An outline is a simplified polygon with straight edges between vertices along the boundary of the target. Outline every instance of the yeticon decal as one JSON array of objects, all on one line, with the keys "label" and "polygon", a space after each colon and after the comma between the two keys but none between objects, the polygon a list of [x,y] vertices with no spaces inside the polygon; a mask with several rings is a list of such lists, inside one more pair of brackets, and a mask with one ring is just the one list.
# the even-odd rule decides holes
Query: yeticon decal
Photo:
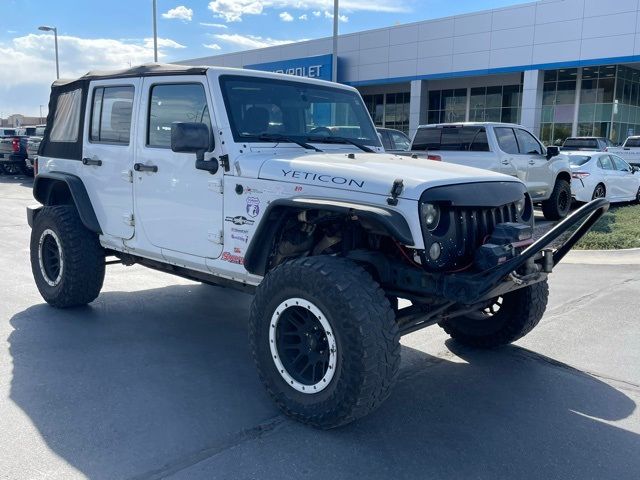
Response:
[{"label": "yeticon decal", "polygon": [[224,218],[226,222],[230,222],[236,225],[252,225],[256,222],[243,216],[236,216],[234,217],[228,216]]},{"label": "yeticon decal", "polygon": [[223,252],[222,256],[222,260],[231,263],[241,265],[243,265],[244,258],[240,255],[233,254],[229,252]]},{"label": "yeticon decal", "polygon": [[260,202],[259,198],[255,197],[247,197],[246,204],[246,211],[249,216],[253,218],[257,217],[259,215],[260,209],[260,205],[259,207]]},{"label": "yeticon decal", "polygon": [[324,174],[319,174],[311,172],[307,172],[294,170],[283,170],[282,171],[284,178],[301,179],[323,182],[326,183],[332,183],[338,185],[342,185],[355,186],[359,188],[364,188],[364,180],[360,181],[343,177],[335,176]]}]

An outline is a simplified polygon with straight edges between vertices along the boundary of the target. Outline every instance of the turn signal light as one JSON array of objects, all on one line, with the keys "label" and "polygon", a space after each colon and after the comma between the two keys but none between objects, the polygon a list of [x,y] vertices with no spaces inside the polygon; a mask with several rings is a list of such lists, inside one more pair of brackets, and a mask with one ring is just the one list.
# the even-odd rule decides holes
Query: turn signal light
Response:
[{"label": "turn signal light", "polygon": [[581,179],[585,178],[591,175],[587,172],[573,172],[572,174],[572,178]]},{"label": "turn signal light", "polygon": [[439,161],[443,160],[442,159],[441,156],[437,155],[428,154],[430,155],[427,156],[428,160]]}]

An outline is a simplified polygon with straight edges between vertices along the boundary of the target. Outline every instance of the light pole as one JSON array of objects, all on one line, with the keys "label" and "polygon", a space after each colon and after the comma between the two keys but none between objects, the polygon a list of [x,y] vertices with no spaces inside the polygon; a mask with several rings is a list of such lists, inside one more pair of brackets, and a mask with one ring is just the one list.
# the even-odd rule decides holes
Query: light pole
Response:
[{"label": "light pole", "polygon": [[153,0],[153,33],[154,55],[154,62],[157,63],[158,61],[158,54],[157,31],[157,1]]},{"label": "light pole", "polygon": [[339,11],[339,0],[334,0],[334,5],[333,28],[333,44],[332,67],[332,81],[337,83],[338,79],[337,75],[338,51],[338,33]]},{"label": "light pole", "polygon": [[56,78],[59,79],[59,67],[58,46],[57,29],[56,27],[46,26],[41,26],[37,28],[42,31],[53,31],[54,33],[55,48],[56,70]]}]

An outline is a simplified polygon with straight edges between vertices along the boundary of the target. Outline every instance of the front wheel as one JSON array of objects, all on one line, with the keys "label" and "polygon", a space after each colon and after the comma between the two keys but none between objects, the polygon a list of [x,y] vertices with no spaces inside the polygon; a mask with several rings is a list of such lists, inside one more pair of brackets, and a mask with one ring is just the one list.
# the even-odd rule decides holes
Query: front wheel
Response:
[{"label": "front wheel", "polygon": [[351,261],[335,257],[320,256],[297,259],[283,264],[268,273],[258,288],[251,308],[249,332],[252,353],[261,379],[270,395],[285,414],[301,422],[320,428],[331,428],[346,424],[366,415],[378,407],[389,396],[400,362],[399,334],[393,311],[383,291],[366,271]]},{"label": "front wheel", "polygon": [[572,197],[571,196],[571,187],[568,181],[561,179],[557,179],[552,193],[549,199],[542,202],[542,210],[545,218],[549,220],[559,220],[567,216],[570,210]]},{"label": "front wheel", "polygon": [[35,218],[31,235],[30,252],[32,271],[38,290],[46,302],[55,307],[62,308],[84,305],[96,299],[102,287],[105,273],[105,255],[96,234],[88,230],[82,223],[74,206],[44,206]]},{"label": "front wheel", "polygon": [[480,348],[491,348],[512,343],[530,332],[540,321],[546,309],[548,298],[548,284],[546,280],[508,293],[501,297],[494,299],[487,307],[476,312],[465,316],[453,318],[442,323],[440,325],[452,338],[463,345]]}]

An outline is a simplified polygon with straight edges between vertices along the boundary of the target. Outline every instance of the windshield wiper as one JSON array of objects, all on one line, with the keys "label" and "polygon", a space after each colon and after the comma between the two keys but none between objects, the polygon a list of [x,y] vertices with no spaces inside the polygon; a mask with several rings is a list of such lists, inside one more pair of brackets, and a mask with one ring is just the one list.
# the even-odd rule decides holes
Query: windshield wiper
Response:
[{"label": "windshield wiper", "polygon": [[317,152],[321,152],[323,151],[314,146],[304,142],[295,138],[284,135],[278,134],[261,134],[257,136],[258,140],[281,142],[287,142],[294,143],[306,149],[313,150]]},{"label": "windshield wiper", "polygon": [[370,153],[375,153],[375,150],[372,149],[353,140],[349,138],[337,136],[328,136],[322,137],[308,136],[307,140],[320,143],[344,143],[353,145],[365,152]]}]

